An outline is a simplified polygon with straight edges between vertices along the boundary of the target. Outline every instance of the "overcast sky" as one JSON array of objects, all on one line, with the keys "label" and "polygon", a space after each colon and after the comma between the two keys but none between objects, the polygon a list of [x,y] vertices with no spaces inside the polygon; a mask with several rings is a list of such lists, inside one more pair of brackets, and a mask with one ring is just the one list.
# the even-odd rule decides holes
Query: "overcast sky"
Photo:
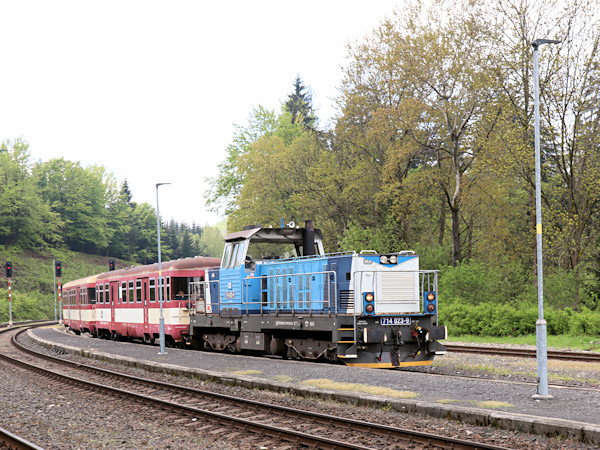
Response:
[{"label": "overcast sky", "polygon": [[346,65],[346,44],[361,41],[403,2],[383,0],[368,2],[362,0],[248,1],[59,1],[0,0],[0,140],[22,138],[27,141],[34,161],[61,157],[87,165],[101,164],[114,174],[119,182],[127,179],[135,201],[156,205],[156,182],[174,183],[160,188],[160,210],[162,218],[203,225],[216,223],[220,217],[204,209],[205,178],[214,176],[234,133],[233,124],[245,125],[254,105],[277,110],[290,92],[297,74],[312,89],[319,119],[324,122],[334,114],[333,100],[342,79],[341,67]]}]

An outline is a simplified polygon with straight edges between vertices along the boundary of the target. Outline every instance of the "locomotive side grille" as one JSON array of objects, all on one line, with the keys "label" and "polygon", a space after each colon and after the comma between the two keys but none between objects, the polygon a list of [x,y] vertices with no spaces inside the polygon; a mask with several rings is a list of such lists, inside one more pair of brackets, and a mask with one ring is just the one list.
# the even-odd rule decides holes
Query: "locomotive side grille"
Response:
[{"label": "locomotive side grille", "polygon": [[343,309],[348,309],[352,310],[354,307],[354,294],[353,290],[340,290],[340,309],[345,310]]},{"label": "locomotive side grille", "polygon": [[381,298],[378,300],[385,302],[408,303],[412,303],[419,298],[418,292],[415,291],[415,274],[412,272],[381,272],[382,279]]}]

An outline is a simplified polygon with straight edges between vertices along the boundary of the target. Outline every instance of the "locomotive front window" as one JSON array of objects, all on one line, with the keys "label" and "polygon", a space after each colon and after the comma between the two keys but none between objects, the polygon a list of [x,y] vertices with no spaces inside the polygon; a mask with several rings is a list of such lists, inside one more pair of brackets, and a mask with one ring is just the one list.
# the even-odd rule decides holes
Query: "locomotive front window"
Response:
[{"label": "locomotive front window", "polygon": [[236,259],[233,265],[233,267],[235,267],[243,264],[246,253],[247,241],[242,241],[236,245],[237,249],[237,254]]},{"label": "locomotive front window", "polygon": [[228,263],[228,268],[232,268],[235,267],[236,259],[237,261],[237,256],[239,249],[239,244],[237,243],[233,245],[233,247],[232,252],[229,264]]},{"label": "locomotive front window", "polygon": [[227,243],[225,246],[221,266],[223,268],[227,268],[229,263],[230,257],[231,257],[232,245],[231,243]]}]

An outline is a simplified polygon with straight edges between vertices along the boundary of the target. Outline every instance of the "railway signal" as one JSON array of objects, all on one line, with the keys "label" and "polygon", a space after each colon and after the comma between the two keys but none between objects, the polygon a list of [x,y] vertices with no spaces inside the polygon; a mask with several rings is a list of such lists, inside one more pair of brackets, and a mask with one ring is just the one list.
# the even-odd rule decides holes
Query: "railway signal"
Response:
[{"label": "railway signal", "polygon": [[60,261],[56,261],[55,266],[55,274],[57,278],[60,278],[62,274],[62,264]]},{"label": "railway signal", "polygon": [[7,261],[6,264],[6,277],[10,279],[11,277],[12,279],[12,263],[9,261]]},{"label": "railway signal", "polygon": [[114,271],[115,269],[115,263],[114,259],[110,259],[109,262],[109,271]]}]

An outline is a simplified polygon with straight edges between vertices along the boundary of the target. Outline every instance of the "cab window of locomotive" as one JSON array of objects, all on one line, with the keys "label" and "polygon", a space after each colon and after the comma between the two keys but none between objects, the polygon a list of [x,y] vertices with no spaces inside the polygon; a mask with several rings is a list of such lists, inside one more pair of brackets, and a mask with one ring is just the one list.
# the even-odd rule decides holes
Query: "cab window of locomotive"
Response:
[{"label": "cab window of locomotive", "polygon": [[95,304],[96,302],[96,292],[94,288],[88,288],[88,294],[87,294],[90,304]]},{"label": "cab window of locomotive", "polygon": [[134,301],[135,292],[134,289],[134,284],[133,280],[132,280],[128,282],[129,289],[128,290],[128,295],[129,303],[133,303]]},{"label": "cab window of locomotive", "polygon": [[231,257],[232,245],[231,243],[227,243],[225,246],[221,265],[222,268],[227,268],[229,263],[230,257]]},{"label": "cab window of locomotive", "polygon": [[150,302],[155,302],[156,300],[156,280],[152,278],[152,279],[149,280],[149,288]]},{"label": "cab window of locomotive", "polygon": [[243,241],[239,243],[235,246],[238,248],[237,253],[236,260],[233,266],[239,266],[243,264],[246,253],[247,241]]},{"label": "cab window of locomotive", "polygon": [[234,243],[236,244],[233,244],[231,257],[228,266],[228,268],[232,268],[235,267],[238,252],[239,248],[239,243]]}]

